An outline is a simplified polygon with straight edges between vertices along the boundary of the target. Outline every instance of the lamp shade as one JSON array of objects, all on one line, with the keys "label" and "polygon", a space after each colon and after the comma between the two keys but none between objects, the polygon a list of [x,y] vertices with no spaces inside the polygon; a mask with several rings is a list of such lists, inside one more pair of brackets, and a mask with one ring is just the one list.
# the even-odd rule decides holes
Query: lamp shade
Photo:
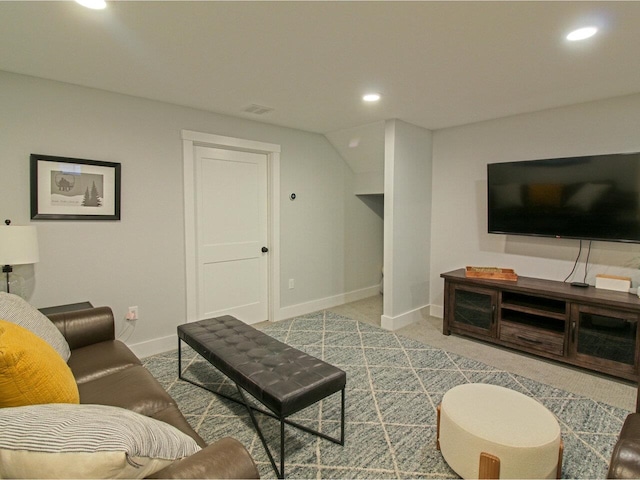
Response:
[{"label": "lamp shade", "polygon": [[39,253],[36,227],[32,226],[13,226],[9,225],[0,227],[0,265],[16,265],[37,263],[39,260]]}]

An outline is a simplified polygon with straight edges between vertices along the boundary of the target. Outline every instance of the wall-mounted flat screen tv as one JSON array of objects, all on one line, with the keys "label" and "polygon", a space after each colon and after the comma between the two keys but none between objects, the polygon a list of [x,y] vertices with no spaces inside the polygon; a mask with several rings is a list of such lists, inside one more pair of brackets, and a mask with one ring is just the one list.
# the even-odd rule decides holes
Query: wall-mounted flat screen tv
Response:
[{"label": "wall-mounted flat screen tv", "polygon": [[488,233],[597,240],[640,243],[640,153],[628,153],[523,161],[491,164],[487,165],[488,183]]}]

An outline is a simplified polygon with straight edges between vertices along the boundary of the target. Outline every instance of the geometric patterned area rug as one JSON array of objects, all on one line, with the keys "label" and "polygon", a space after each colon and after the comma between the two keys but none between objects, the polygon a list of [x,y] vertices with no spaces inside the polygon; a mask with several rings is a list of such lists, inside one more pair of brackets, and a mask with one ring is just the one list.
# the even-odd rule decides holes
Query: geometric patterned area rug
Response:
[{"label": "geometric patterned area rug", "polygon": [[[555,414],[560,424],[564,443],[563,478],[605,478],[612,449],[628,411],[567,392],[401,336],[391,332],[329,312],[323,311],[260,327],[262,331],[279,340],[339,367],[347,372],[345,446],[337,445],[289,426],[285,428],[286,462],[285,471],[287,478],[321,479],[328,478],[397,478],[458,478],[436,448],[436,408],[445,392],[456,385],[467,383],[489,383],[513,389],[534,398]],[[227,436],[235,437],[245,445],[256,461],[262,478],[275,478],[275,474],[245,408],[177,378],[177,350],[145,358],[143,363],[171,394],[194,429],[208,442]],[[338,393],[290,417],[314,429],[339,437],[340,397]],[[219,391],[237,396],[234,385],[183,343],[183,366],[186,375]],[[279,458],[279,421],[256,413],[275,458]]]}]

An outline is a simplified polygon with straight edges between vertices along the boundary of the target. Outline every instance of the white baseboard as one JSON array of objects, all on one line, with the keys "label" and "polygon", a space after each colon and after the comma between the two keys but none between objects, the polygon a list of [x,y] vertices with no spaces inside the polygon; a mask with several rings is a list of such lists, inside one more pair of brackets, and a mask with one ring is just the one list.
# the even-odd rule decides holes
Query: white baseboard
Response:
[{"label": "white baseboard", "polygon": [[385,315],[381,315],[381,328],[388,330],[397,330],[403,327],[419,321],[429,315],[429,305],[418,308],[400,315],[394,317],[390,317]]},{"label": "white baseboard", "polygon": [[[373,296],[379,294],[380,288],[380,284],[370,287],[350,292],[305,303],[282,308],[277,312],[274,321],[282,320],[314,312],[320,310],[333,307]],[[142,358],[176,349],[178,344],[178,339],[177,334],[128,345],[129,347],[139,358]]]},{"label": "white baseboard", "polygon": [[370,297],[380,293],[380,284],[377,285],[337,295],[299,304],[294,305],[281,308],[273,314],[275,315],[274,321],[282,320],[314,312]]},{"label": "white baseboard", "polygon": [[431,305],[430,308],[430,315],[437,318],[443,318],[444,316],[444,310],[443,306],[437,305]]},{"label": "white baseboard", "polygon": [[143,358],[157,354],[177,349],[178,347],[178,339],[177,334],[133,344],[127,346],[140,358]]}]

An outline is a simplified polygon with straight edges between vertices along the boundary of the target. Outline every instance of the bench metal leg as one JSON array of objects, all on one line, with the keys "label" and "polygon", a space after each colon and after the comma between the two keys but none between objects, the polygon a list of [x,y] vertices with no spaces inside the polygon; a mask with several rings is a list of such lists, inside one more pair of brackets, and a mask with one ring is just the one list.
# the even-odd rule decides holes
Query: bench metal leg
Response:
[{"label": "bench metal leg", "polygon": [[267,454],[273,468],[278,478],[284,479],[284,461],[285,457],[284,444],[284,421],[280,421],[281,426],[280,459],[280,469],[278,470],[273,456],[268,446],[267,442],[257,421],[253,412],[253,408],[248,402],[241,388],[236,383],[236,387],[249,413],[251,420]]},{"label": "bench metal leg", "polygon": [[[178,355],[179,379],[241,405],[245,406],[249,412],[250,418],[267,454],[274,470],[278,478],[284,479],[285,455],[285,424],[293,426],[301,430],[343,446],[345,441],[345,407],[346,403],[345,392],[345,387],[341,391],[341,429],[340,438],[335,438],[321,432],[317,431],[269,411],[253,406],[248,401],[243,390],[237,383],[233,382],[236,386],[238,392],[242,401],[223,393],[214,391],[203,385],[183,376],[182,372],[181,351],[181,340],[179,337],[178,346]],[[274,458],[268,446],[266,439],[263,434],[255,417],[254,412],[255,411],[280,421],[280,469],[278,469]]]},{"label": "bench metal leg", "polygon": [[180,338],[178,338],[178,375],[181,380],[182,378],[182,368],[181,349],[181,343],[182,343]]},{"label": "bench metal leg", "polygon": [[284,473],[285,459],[285,423],[282,418],[280,421],[280,443],[281,461],[280,472],[281,476],[280,478],[284,479],[285,477]]},{"label": "bench metal leg", "polygon": [[[249,412],[250,418],[268,456],[276,475],[281,479],[285,478],[284,470],[285,466],[285,424],[288,424],[306,432],[310,433],[340,445],[344,445],[345,431],[345,389],[341,389],[341,430],[340,439],[331,437],[323,433],[309,428],[305,426],[289,420],[285,417],[281,417],[253,406],[248,402],[242,388],[236,384],[237,391],[242,399],[242,403],[236,399],[220,393],[212,391],[203,386],[193,382],[188,379],[183,379],[193,384],[240,404],[243,403]],[[276,466],[275,460],[269,448],[265,438],[257,421],[253,413],[254,410],[276,419],[280,420],[280,470]]]}]

